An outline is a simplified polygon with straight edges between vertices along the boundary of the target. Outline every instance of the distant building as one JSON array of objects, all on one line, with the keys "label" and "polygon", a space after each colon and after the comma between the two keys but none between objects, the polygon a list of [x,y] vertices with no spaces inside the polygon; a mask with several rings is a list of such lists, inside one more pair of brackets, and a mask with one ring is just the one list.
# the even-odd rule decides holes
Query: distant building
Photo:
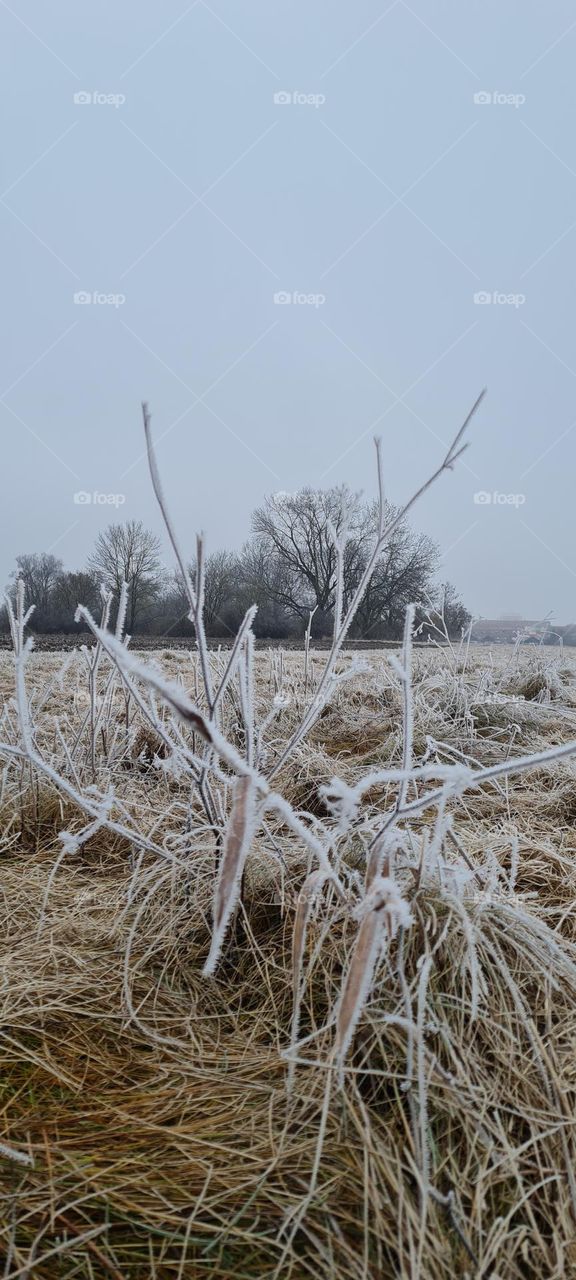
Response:
[{"label": "distant building", "polygon": [[472,640],[481,643],[515,643],[519,637],[521,643],[559,645],[561,640],[564,645],[576,646],[576,624],[558,625],[549,619],[539,620],[530,620],[511,614],[494,619],[479,618],[473,623],[471,631]]}]

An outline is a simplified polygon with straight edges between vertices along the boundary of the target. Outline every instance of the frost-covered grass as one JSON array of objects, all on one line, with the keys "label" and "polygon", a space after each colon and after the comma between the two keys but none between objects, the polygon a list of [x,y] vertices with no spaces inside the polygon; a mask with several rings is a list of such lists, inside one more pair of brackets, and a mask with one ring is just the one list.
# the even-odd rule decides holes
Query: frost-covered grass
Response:
[{"label": "frost-covered grass", "polygon": [[[570,756],[527,771],[493,774],[514,759],[576,738],[574,659],[545,651],[472,650],[464,672],[451,670],[445,650],[413,654],[412,774],[403,801],[412,816],[390,823],[403,781],[403,679],[386,654],[369,654],[367,671],[354,674],[354,655],[344,654],[335,670],[341,676],[308,739],[274,778],[277,793],[296,815],[296,830],[272,803],[249,842],[242,887],[213,978],[201,975],[210,951],[215,876],[224,859],[222,844],[184,765],[198,751],[198,735],[135,683],[145,708],[159,718],[154,728],[103,655],[97,672],[95,719],[105,704],[92,753],[90,671],[84,655],[31,654],[26,677],[33,751],[46,763],[43,771],[6,750],[2,802],[3,986],[2,1182],[6,1203],[4,1246],[12,1248],[9,1275],[24,1274],[34,1247],[37,1276],[259,1275],[473,1275],[473,1252],[484,1276],[569,1275],[574,1265],[572,1179],[575,1011],[576,775]],[[254,761],[279,759],[305,705],[302,655],[258,653],[254,669]],[[185,697],[196,698],[200,678],[197,654],[157,654],[157,666]],[[0,670],[6,746],[20,751],[13,661],[2,654]],[[233,753],[247,758],[242,696],[235,679],[220,724]],[[216,769],[211,802],[235,809],[239,842],[245,800],[224,761]],[[457,798],[430,801],[457,761]],[[313,690],[326,655],[310,652],[308,683]],[[520,692],[542,676],[545,690],[535,699]],[[275,700],[275,715],[258,745],[258,730]],[[334,879],[316,856],[316,841],[325,850]],[[372,834],[389,823],[377,855]],[[215,678],[225,659],[210,655]]]},{"label": "frost-covered grass", "polygon": [[[576,664],[569,651],[479,649],[467,643],[413,651],[411,609],[399,652],[358,655],[341,650],[355,605],[338,597],[332,651],[254,652],[250,610],[231,652],[208,652],[202,630],[202,543],[195,582],[185,579],[198,640],[193,652],[137,653],[124,637],[125,594],[112,632],[108,598],[98,624],[83,610],[95,645],[66,655],[33,653],[26,638],[26,603],[20,590],[12,620],[14,655],[0,654],[3,950],[1,993],[3,1077],[0,1141],[5,1277],[306,1277],[562,1277],[576,1274],[574,1096],[576,1084],[576,861]],[[152,477],[181,569],[186,565],[170,522],[151,452]],[[437,474],[458,458],[460,434]]]}]

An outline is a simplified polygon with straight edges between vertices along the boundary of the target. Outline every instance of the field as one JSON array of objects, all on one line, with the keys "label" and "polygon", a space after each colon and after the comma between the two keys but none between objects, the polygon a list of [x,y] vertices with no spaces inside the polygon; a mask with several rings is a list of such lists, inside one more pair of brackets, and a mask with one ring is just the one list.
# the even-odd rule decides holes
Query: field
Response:
[{"label": "field", "polygon": [[[89,632],[83,633],[38,633],[35,637],[35,650],[42,652],[68,652],[93,642]],[[159,650],[178,650],[188,652],[194,643],[191,637],[165,635],[160,637],[152,635],[144,636],[139,635],[133,643],[140,652],[154,653]],[[353,639],[345,642],[343,647],[361,652],[367,652],[398,648],[398,641],[384,640],[375,642],[371,640]],[[254,643],[256,649],[283,649],[288,652],[293,651],[302,652],[302,639],[284,640],[256,639]],[[208,637],[206,643],[211,650],[232,649],[235,637],[229,633],[220,637]],[[0,635],[0,649],[11,650],[11,636],[7,632]],[[314,640],[315,647],[325,651],[331,649],[331,639]],[[414,641],[414,648],[426,647],[425,641]]]},{"label": "field", "polygon": [[[213,741],[206,741],[202,663],[196,651],[165,650],[129,658],[101,635],[93,652],[0,654],[3,759],[1,888],[3,910],[1,1131],[2,1246],[5,1277],[69,1278],[306,1277],[539,1278],[576,1276],[575,1096],[576,1084],[576,770],[571,756],[548,757],[576,737],[576,660],[572,651],[470,647],[383,653],[341,653],[315,719],[280,768],[275,767],[319,690],[327,654],[240,650],[228,675],[229,654],[210,654],[209,685],[226,684]],[[275,778],[265,809],[250,812],[250,769]],[[548,758],[514,770],[513,759],[544,751]]]}]

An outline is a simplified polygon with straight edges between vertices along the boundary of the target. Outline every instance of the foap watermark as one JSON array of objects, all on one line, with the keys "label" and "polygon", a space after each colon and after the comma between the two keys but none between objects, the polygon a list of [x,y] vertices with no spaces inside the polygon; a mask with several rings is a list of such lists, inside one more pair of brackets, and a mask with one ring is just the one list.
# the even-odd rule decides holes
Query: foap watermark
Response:
[{"label": "foap watermark", "polygon": [[111,906],[115,904],[121,907],[126,901],[126,892],[120,889],[102,889],[82,889],[72,894],[72,902],[78,907],[83,908],[98,907],[109,910]]},{"label": "foap watermark", "polygon": [[526,96],[521,93],[508,93],[496,91],[479,91],[473,94],[473,100],[476,105],[488,105],[511,106],[517,109],[526,102]]},{"label": "foap watermark", "polygon": [[518,507],[523,505],[526,501],[526,495],[519,493],[502,493],[498,491],[479,491],[474,494],[473,500],[476,505],[509,505]]},{"label": "foap watermark", "polygon": [[126,300],[126,295],[122,293],[106,293],[95,290],[93,291],[78,291],[74,293],[73,298],[74,305],[105,305],[114,306],[116,309],[124,304]]},{"label": "foap watermark", "polygon": [[315,886],[298,890],[287,885],[283,888],[277,887],[272,889],[269,904],[276,906],[293,908],[304,902],[320,905],[323,897],[322,890]]},{"label": "foap watermark", "polygon": [[497,290],[489,291],[482,290],[474,293],[473,300],[475,305],[494,305],[498,306],[507,305],[517,308],[524,305],[527,297],[522,293],[504,293]]},{"label": "foap watermark", "polygon": [[297,90],[291,91],[278,91],[274,93],[273,98],[275,105],[282,105],[311,106],[317,109],[326,103],[326,96],[322,93],[308,93]]},{"label": "foap watermark", "polygon": [[91,492],[87,491],[79,491],[73,494],[73,500],[76,505],[88,506],[89,505],[109,505],[117,508],[125,504],[126,500],[126,495],[121,493],[103,493],[95,490]]},{"label": "foap watermark", "polygon": [[497,692],[494,692],[473,698],[471,705],[484,705],[489,704],[493,705],[504,706],[512,703],[519,704],[524,704],[527,700],[521,695],[502,694]]},{"label": "foap watermark", "polygon": [[117,109],[126,103],[126,96],[122,93],[107,93],[96,90],[97,91],[78,91],[74,93],[73,100],[75,105],[85,106],[89,105],[106,106],[111,106]]},{"label": "foap watermark", "polygon": [[273,300],[275,305],[308,305],[317,308],[323,305],[326,300],[326,296],[322,293],[306,293],[295,290],[291,291],[278,291],[274,293]]}]

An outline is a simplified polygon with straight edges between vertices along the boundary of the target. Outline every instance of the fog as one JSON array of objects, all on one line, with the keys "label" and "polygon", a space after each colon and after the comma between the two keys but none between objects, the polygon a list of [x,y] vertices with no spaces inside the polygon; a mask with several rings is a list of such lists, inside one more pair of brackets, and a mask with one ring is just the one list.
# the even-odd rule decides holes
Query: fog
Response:
[{"label": "fog", "polygon": [[4,141],[0,215],[4,254],[1,411],[3,492],[2,584],[22,551],[51,550],[70,568],[82,566],[100,529],[113,520],[137,518],[162,532],[144,457],[140,401],[149,400],[165,489],[183,542],[193,549],[195,530],[205,529],[209,548],[240,546],[249,533],[251,510],[270,492],[345,483],[370,495],[376,491],[373,435],[382,435],[388,498],[401,502],[433,471],[483,385],[489,391],[470,433],[471,446],[457,468],[424,496],[412,522],[441,543],[443,576],[454,583],[472,612],[574,620],[573,485],[576,440],[576,360],[573,319],[576,170],[573,141],[576,23],[568,0],[545,5],[361,0],[353,6],[300,0],[133,3],[22,0],[17,9],[1,5]]}]

